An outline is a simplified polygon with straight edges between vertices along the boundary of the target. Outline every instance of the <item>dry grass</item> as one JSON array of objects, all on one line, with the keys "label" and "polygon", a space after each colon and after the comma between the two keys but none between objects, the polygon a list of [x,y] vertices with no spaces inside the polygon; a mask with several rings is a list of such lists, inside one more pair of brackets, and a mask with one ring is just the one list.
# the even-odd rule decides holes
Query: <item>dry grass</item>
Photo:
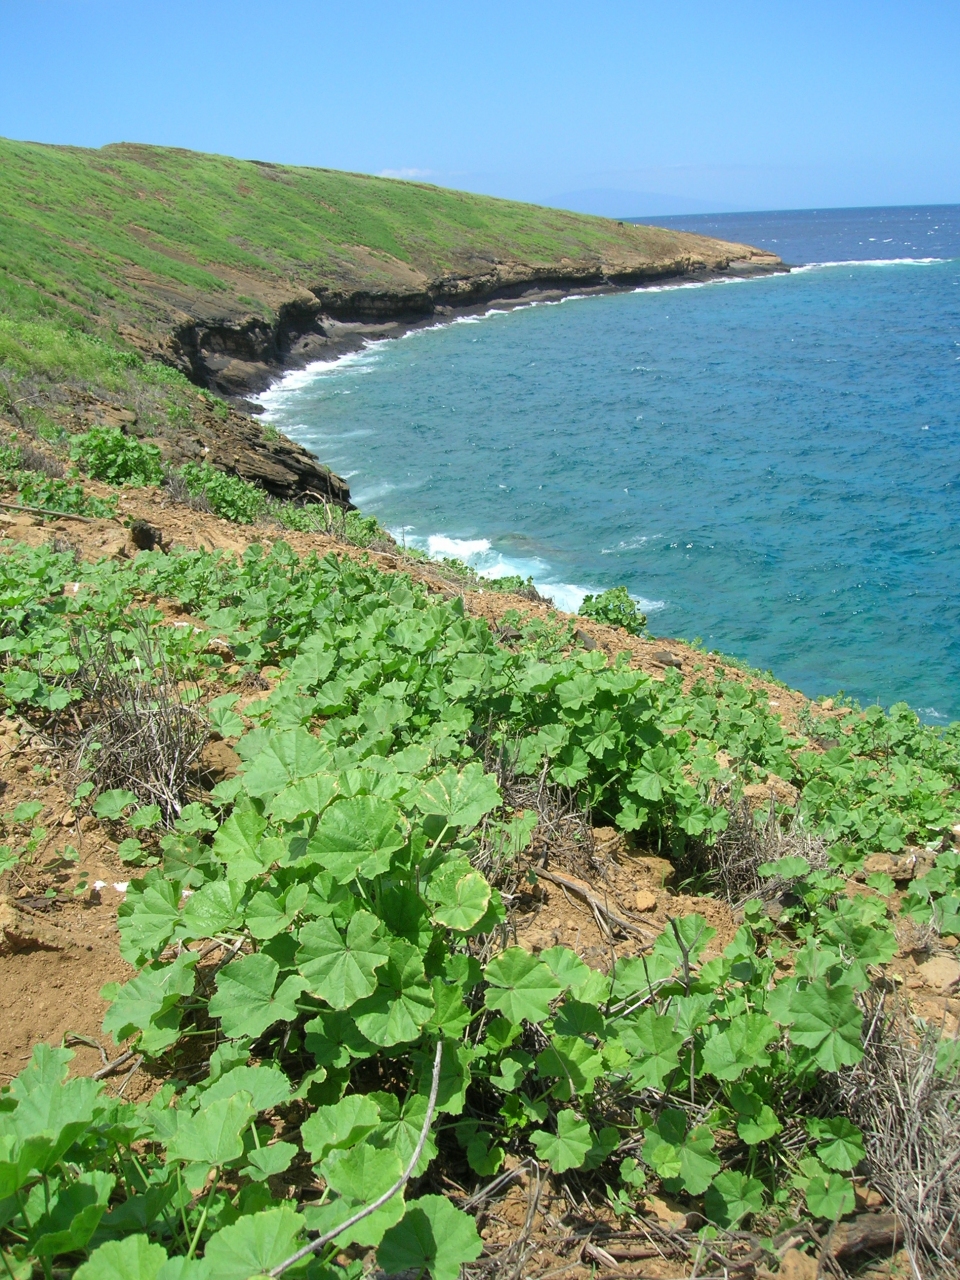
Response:
[{"label": "dry grass", "polygon": [[699,841],[689,857],[699,875],[704,875],[735,908],[754,896],[770,901],[782,893],[788,882],[778,878],[761,878],[757,870],[764,864],[788,857],[801,856],[814,870],[828,865],[826,846],[821,838],[808,831],[796,814],[785,827],[773,803],[766,812],[754,812],[743,796],[726,797],[724,802],[729,814],[728,826],[711,846]]},{"label": "dry grass", "polygon": [[187,507],[192,511],[208,514],[213,514],[213,509],[204,492],[197,495],[191,493],[183,476],[178,471],[166,471],[162,483],[172,500]]},{"label": "dry grass", "polygon": [[864,1132],[871,1180],[903,1222],[906,1248],[917,1280],[954,1277],[960,1274],[960,1060],[937,1068],[941,1042],[937,1029],[916,1026],[903,1009],[879,994],[868,1004],[863,1060],[839,1079],[840,1101],[849,1116]]},{"label": "dry grass", "polygon": [[55,479],[63,478],[66,474],[64,466],[60,459],[28,443],[22,443],[19,447],[19,465],[20,469],[39,473]]},{"label": "dry grass", "polygon": [[189,799],[190,779],[209,733],[204,719],[186,701],[145,625],[137,633],[133,658],[118,651],[110,636],[82,637],[78,648],[81,664],[71,683],[82,692],[82,719],[72,752],[72,770],[78,781],[91,781],[97,793],[117,788],[132,791],[143,804],[159,804],[165,823],[171,825]]}]

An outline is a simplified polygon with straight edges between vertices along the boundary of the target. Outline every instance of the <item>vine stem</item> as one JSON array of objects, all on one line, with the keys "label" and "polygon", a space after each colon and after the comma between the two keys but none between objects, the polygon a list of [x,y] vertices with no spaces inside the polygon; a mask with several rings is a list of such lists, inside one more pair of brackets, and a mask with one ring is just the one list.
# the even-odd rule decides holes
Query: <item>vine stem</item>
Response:
[{"label": "vine stem", "polygon": [[410,1179],[422,1153],[431,1125],[436,1105],[444,1043],[442,1039],[437,1043],[433,1067],[431,1086],[424,1123],[416,1147],[406,1168],[396,1183],[375,1200],[334,1228],[306,1245],[267,1273],[270,1278],[278,1277],[302,1259],[318,1251],[333,1240],[345,1230],[369,1216],[389,1201]]}]

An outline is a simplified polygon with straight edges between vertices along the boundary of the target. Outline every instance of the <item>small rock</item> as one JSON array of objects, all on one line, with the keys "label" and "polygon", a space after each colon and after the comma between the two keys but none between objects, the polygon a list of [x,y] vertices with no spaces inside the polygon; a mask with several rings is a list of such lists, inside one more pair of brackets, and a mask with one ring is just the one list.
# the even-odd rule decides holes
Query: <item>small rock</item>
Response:
[{"label": "small rock", "polygon": [[786,1251],[781,1259],[778,1277],[782,1280],[817,1280],[819,1269],[818,1260],[813,1256],[802,1253],[797,1249],[791,1248]]},{"label": "small rock", "polygon": [[888,874],[896,881],[904,882],[913,879],[919,869],[920,873],[927,868],[919,864],[919,859],[915,852],[910,851],[902,855],[895,855],[884,853],[869,854],[864,860],[863,869],[866,874],[870,874],[878,872]]},{"label": "small rock", "polygon": [[654,1214],[660,1224],[668,1230],[682,1230],[687,1227],[688,1213],[676,1202],[670,1199],[650,1195],[645,1198],[645,1206],[648,1211]]},{"label": "small rock", "polygon": [[654,661],[666,667],[671,667],[682,671],[682,661],[667,650],[657,650],[653,655]]},{"label": "small rock", "polygon": [[778,807],[795,808],[799,798],[799,790],[780,776],[771,773],[763,783],[748,784],[743,789],[743,796],[752,809],[756,810],[768,807],[772,799]]},{"label": "small rock", "polygon": [[209,787],[235,776],[239,770],[241,763],[240,756],[223,740],[210,740],[205,744],[198,762],[198,772],[205,785]]},{"label": "small rock", "polygon": [[204,652],[208,655],[221,657],[226,662],[232,662],[235,656],[233,650],[226,640],[222,638],[211,638],[206,644]]},{"label": "small rock", "polygon": [[657,904],[657,894],[650,890],[641,890],[636,892],[635,897],[635,907],[640,912],[648,912],[654,910]]},{"label": "small rock", "polygon": [[946,994],[955,989],[960,981],[960,963],[951,957],[945,956],[936,956],[919,966],[919,972],[927,986],[936,991]]},{"label": "small rock", "polygon": [[595,639],[582,629],[575,630],[575,638],[585,650],[591,651],[595,650],[599,647]]},{"label": "small rock", "polygon": [[948,935],[941,938],[941,945],[946,948],[951,949],[957,948],[960,943],[960,939],[952,935]]},{"label": "small rock", "polygon": [[886,1204],[886,1201],[880,1193],[872,1187],[855,1187],[855,1195],[857,1208],[862,1211],[877,1209]]},{"label": "small rock", "polygon": [[592,834],[595,851],[605,857],[617,857],[625,852],[626,846],[623,835],[613,827],[599,827],[592,830]]},{"label": "small rock", "polygon": [[126,533],[118,531],[114,533],[109,532],[102,538],[99,546],[96,550],[99,557],[115,560],[126,559],[128,554]]},{"label": "small rock", "polygon": [[96,828],[98,824],[97,818],[93,814],[88,814],[80,819],[79,826],[81,832],[86,833]]}]

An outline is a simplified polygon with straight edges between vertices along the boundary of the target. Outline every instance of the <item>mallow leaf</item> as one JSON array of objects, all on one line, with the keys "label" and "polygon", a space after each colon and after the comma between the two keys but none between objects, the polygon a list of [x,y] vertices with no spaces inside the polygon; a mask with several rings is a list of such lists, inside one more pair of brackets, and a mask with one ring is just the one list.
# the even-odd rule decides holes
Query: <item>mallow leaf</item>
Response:
[{"label": "mallow leaf", "polygon": [[466,932],[482,919],[487,910],[491,895],[490,887],[483,875],[472,869],[456,878],[433,877],[430,888],[440,900],[433,912],[433,917],[440,925],[457,931]]},{"label": "mallow leaf", "polygon": [[272,797],[291,783],[318,773],[326,762],[327,754],[323,745],[304,728],[298,727],[290,731],[271,734],[261,750],[250,760],[243,774],[244,788],[248,795],[259,798]]},{"label": "mallow leaf", "polygon": [[241,1090],[250,1094],[252,1108],[258,1113],[271,1109],[289,1100],[292,1094],[292,1087],[285,1073],[278,1068],[262,1064],[255,1066],[239,1065],[224,1073],[212,1084],[205,1088],[200,1096],[200,1104],[205,1107],[214,1101],[230,1097]]},{"label": "mallow leaf", "polygon": [[315,1163],[322,1160],[334,1149],[351,1147],[376,1128],[380,1119],[380,1112],[375,1101],[361,1094],[348,1094],[336,1103],[320,1106],[301,1126],[301,1140]]},{"label": "mallow leaf", "polygon": [[729,1081],[737,1079],[748,1069],[769,1064],[770,1056],[765,1047],[778,1035],[776,1024],[763,1013],[754,1012],[742,1014],[734,1018],[726,1029],[708,1039],[703,1048],[703,1070],[718,1080]]},{"label": "mallow leaf", "polygon": [[[335,1210],[331,1206],[331,1220],[324,1230],[330,1230],[339,1221],[343,1221],[358,1208],[370,1203],[384,1193],[400,1179],[403,1169],[400,1156],[394,1151],[363,1143],[348,1150],[338,1149],[330,1153],[321,1166],[321,1171],[329,1186],[342,1197]],[[373,1214],[336,1239],[340,1246],[352,1243],[370,1246],[379,1244],[386,1230],[400,1221],[404,1213],[404,1198],[401,1190]]]},{"label": "mallow leaf", "polygon": [[134,979],[124,985],[108,984],[100,994],[111,1002],[103,1021],[103,1031],[113,1035],[118,1043],[139,1032],[139,1044],[146,1052],[157,1053],[173,1044],[179,1035],[180,1013],[176,1007],[182,997],[190,995],[194,988],[194,970],[198,957],[196,952],[183,951],[171,964],[153,964],[143,969]]},{"label": "mallow leaf", "polygon": [[532,1130],[530,1137],[539,1158],[549,1163],[554,1172],[559,1174],[582,1166],[593,1144],[593,1138],[589,1124],[575,1115],[570,1109],[559,1111],[557,1118],[557,1130],[555,1135],[543,1130]]},{"label": "mallow leaf", "polygon": [[425,977],[422,957],[418,948],[399,939],[392,944],[388,961],[378,972],[378,986],[374,993],[353,1008],[357,1027],[372,1043],[385,1047],[417,1039],[423,1026],[430,1020],[434,1010],[432,987]]},{"label": "mallow leaf", "polygon": [[254,1181],[264,1181],[268,1178],[279,1174],[287,1170],[298,1151],[297,1145],[281,1141],[267,1146],[250,1150],[247,1155],[248,1165],[241,1171]]},{"label": "mallow leaf", "polygon": [[793,1042],[813,1050],[815,1061],[825,1071],[836,1072],[843,1066],[852,1066],[859,1062],[863,1055],[861,1040],[862,1015],[854,1000],[851,988],[843,986],[828,987],[825,982],[819,981],[796,991],[791,1001],[790,1010],[794,1020],[790,1035]]},{"label": "mallow leaf", "polygon": [[347,1009],[359,1000],[372,994],[377,986],[376,971],[386,963],[389,953],[388,943],[381,935],[380,920],[369,912],[359,911],[350,918],[345,938],[330,918],[321,918],[303,926],[298,935],[300,947],[296,957],[299,971],[309,985],[310,992],[337,1009]]},{"label": "mallow leaf", "polygon": [[358,876],[370,878],[388,871],[394,853],[404,846],[407,837],[400,828],[401,815],[394,804],[372,796],[364,795],[337,800],[325,810],[307,847],[307,855],[314,859],[340,883],[348,883]]},{"label": "mallow leaf", "polygon": [[321,814],[336,796],[338,791],[336,776],[321,773],[301,780],[279,792],[274,798],[269,807],[269,814],[277,821],[292,823],[301,817]]},{"label": "mallow leaf", "polygon": [[478,1259],[482,1250],[482,1244],[473,1218],[459,1210],[444,1196],[430,1195],[409,1203],[402,1221],[386,1232],[378,1250],[377,1257],[380,1267],[390,1275],[404,1271],[429,1271],[434,1280],[458,1280],[462,1264]]},{"label": "mallow leaf", "polygon": [[137,803],[137,797],[132,791],[121,789],[114,789],[101,793],[93,806],[93,813],[99,818],[116,821],[122,818],[126,809]]},{"label": "mallow leaf", "polygon": [[662,1112],[656,1124],[649,1129],[642,1150],[643,1159],[664,1181],[676,1180],[690,1195],[698,1195],[704,1192],[720,1169],[720,1162],[713,1153],[714,1137],[708,1127],[700,1126],[687,1133],[685,1113],[675,1109],[668,1109]]},{"label": "mallow leaf", "polygon": [[206,1243],[204,1255],[204,1280],[246,1280],[263,1275],[282,1263],[295,1252],[300,1245],[305,1219],[286,1205],[243,1216],[214,1234]]},{"label": "mallow leaf", "polygon": [[848,1171],[854,1169],[865,1156],[863,1136],[860,1130],[845,1117],[839,1116],[826,1119],[813,1118],[807,1121],[808,1132],[818,1142],[816,1154],[827,1168],[838,1171]]},{"label": "mallow leaf", "polygon": [[243,1132],[255,1114],[249,1092],[242,1090],[228,1097],[218,1099],[192,1113],[183,1112],[179,1114],[177,1129],[167,1142],[167,1159],[219,1166],[239,1158],[243,1153]]},{"label": "mallow leaf", "polygon": [[424,814],[441,817],[452,827],[473,828],[486,813],[496,808],[502,801],[495,779],[491,775],[485,774],[481,765],[475,762],[467,765],[460,773],[451,764],[439,775],[423,785],[416,799],[417,808]]},{"label": "mallow leaf", "polygon": [[705,1211],[710,1220],[723,1227],[734,1228],[747,1216],[761,1213],[764,1207],[764,1188],[761,1181],[739,1172],[725,1171],[716,1176],[707,1191],[704,1202]]},{"label": "mallow leaf", "polygon": [[74,1280],[157,1280],[161,1269],[167,1261],[167,1253],[161,1245],[152,1243],[146,1235],[132,1235],[120,1240],[110,1240],[100,1245],[74,1273]]},{"label": "mallow leaf", "polygon": [[279,966],[273,958],[263,953],[255,953],[231,962],[217,976],[217,991],[208,1004],[209,1015],[220,1018],[222,1032],[230,1038],[245,1037],[256,1038],[277,1021],[294,1021],[297,1016],[296,1002],[309,985],[302,977],[290,975],[276,988]]},{"label": "mallow leaf", "polygon": [[544,1021],[549,1013],[550,1004],[562,991],[561,984],[546,965],[521,947],[510,947],[486,965],[485,976],[489,986],[485,996],[486,1007],[501,1011],[514,1025],[525,1020],[536,1023]]}]

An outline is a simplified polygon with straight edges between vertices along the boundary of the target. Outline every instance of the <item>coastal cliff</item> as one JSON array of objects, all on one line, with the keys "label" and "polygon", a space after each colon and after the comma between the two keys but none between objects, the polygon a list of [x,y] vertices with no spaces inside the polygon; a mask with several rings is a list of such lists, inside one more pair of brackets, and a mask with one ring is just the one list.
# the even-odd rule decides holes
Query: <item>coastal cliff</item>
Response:
[{"label": "coastal cliff", "polygon": [[[349,487],[305,450],[259,425],[247,396],[265,388],[281,371],[360,348],[369,338],[400,336],[407,329],[470,309],[578,292],[631,288],[664,280],[738,276],[784,270],[779,258],[748,246],[388,179],[242,160],[126,143],[93,150],[0,140],[0,411],[11,423],[33,411],[68,432],[105,422],[158,443],[170,464],[201,460],[255,482],[278,498],[349,505]],[[82,339],[100,344],[122,361],[130,353],[179,371],[207,397],[179,390],[173,403],[129,387],[79,374],[91,361],[66,358]]]}]

